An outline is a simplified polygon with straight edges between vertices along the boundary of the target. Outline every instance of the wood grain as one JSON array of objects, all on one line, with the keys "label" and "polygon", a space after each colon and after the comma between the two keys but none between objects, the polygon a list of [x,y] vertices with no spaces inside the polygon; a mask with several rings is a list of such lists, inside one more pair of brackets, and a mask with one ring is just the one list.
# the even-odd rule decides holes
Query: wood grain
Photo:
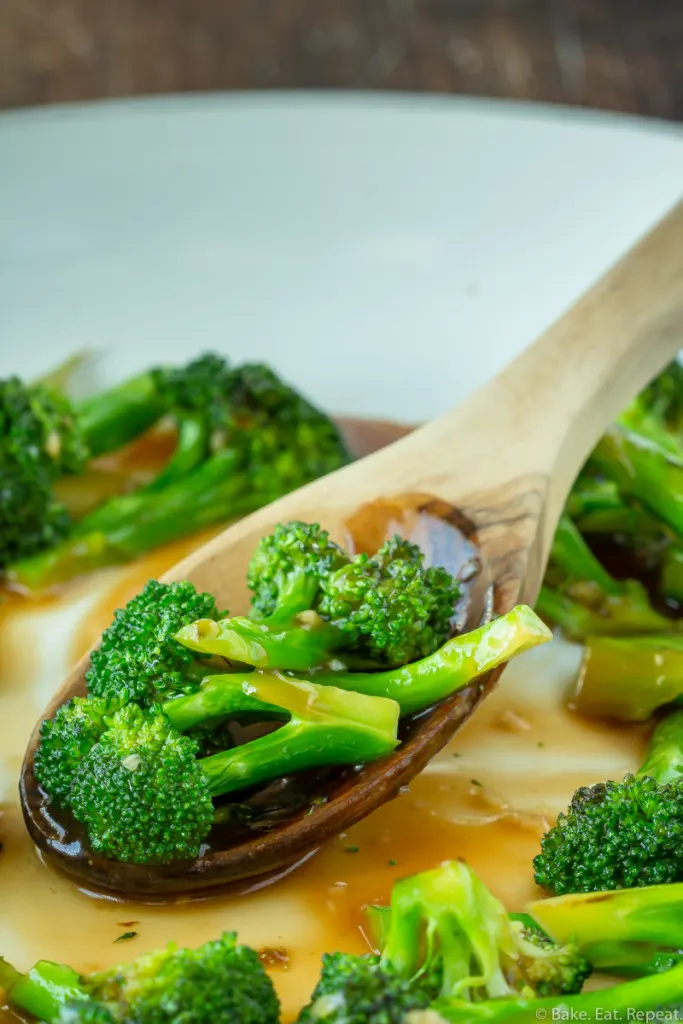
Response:
[{"label": "wood grain", "polygon": [[683,7],[678,0],[454,0],[244,0],[7,0],[0,7],[0,106],[8,107],[118,96],[204,90],[289,88],[386,89],[479,95],[580,105],[675,119],[683,119]]},{"label": "wood grain", "polygon": [[[256,542],[279,522],[297,519],[322,523],[335,539],[342,539],[348,519],[366,503],[399,495],[425,495],[428,509],[436,502],[478,545],[483,574],[492,580],[492,607],[498,615],[536,596],[557,522],[575,475],[601,433],[623,406],[677,351],[683,331],[683,201],[548,331],[496,377],[451,411],[385,448],[283,498],[235,524],[173,568],[164,579],[186,579],[215,595],[218,606],[245,611],[244,576]],[[499,671],[479,679],[418,717],[409,735],[391,756],[329,783],[328,801],[311,815],[298,813],[269,832],[209,853],[188,866],[176,864],[161,870],[107,862],[89,855],[66,856],[59,833],[47,823],[44,795],[36,788],[32,754],[40,733],[36,726],[22,770],[20,789],[26,824],[43,853],[85,884],[154,897],[188,888],[212,887],[282,869],[365,816],[407,784],[467,719],[495,682]],[[83,691],[87,658],[74,669],[46,711],[48,718],[66,698]]]}]

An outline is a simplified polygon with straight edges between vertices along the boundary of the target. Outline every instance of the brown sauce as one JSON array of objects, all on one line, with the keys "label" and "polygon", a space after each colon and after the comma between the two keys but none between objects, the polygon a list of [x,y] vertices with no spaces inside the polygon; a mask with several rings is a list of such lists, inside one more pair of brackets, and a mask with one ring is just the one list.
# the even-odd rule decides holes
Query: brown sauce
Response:
[{"label": "brown sauce", "polygon": [[[263,953],[283,1003],[283,1021],[292,1020],[314,986],[322,952],[339,948],[359,952],[366,949],[363,909],[369,903],[387,901],[394,879],[453,857],[464,857],[512,911],[536,894],[530,866],[544,828],[577,788],[636,767],[643,749],[643,730],[613,728],[584,722],[564,709],[564,687],[553,675],[556,653],[542,649],[510,667],[498,688],[452,742],[404,792],[280,881],[244,893],[159,907],[117,901],[82,892],[42,863],[25,832],[16,795],[16,780],[29,732],[66,666],[43,665],[35,627],[86,598],[97,584],[99,591],[69,631],[68,660],[90,646],[118,608],[149,578],[159,575],[205,537],[181,542],[44,601],[31,602],[13,595],[0,606],[0,734],[3,803],[0,818],[0,953],[24,970],[39,957],[67,962],[82,971],[105,968],[172,941],[192,946],[235,928],[242,940],[261,950],[277,950],[277,961]],[[118,943],[114,940],[132,930],[136,936]],[[364,543],[356,526],[356,544]]]}]

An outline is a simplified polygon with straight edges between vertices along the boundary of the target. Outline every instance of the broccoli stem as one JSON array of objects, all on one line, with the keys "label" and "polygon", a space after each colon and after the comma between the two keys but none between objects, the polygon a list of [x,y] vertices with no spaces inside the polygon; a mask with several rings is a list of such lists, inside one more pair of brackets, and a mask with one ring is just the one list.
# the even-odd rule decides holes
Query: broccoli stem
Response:
[{"label": "broccoli stem", "polygon": [[627,721],[644,721],[650,718],[659,707],[678,701],[683,694],[683,638],[679,633],[627,638],[609,637],[588,637],[584,651],[583,660],[572,702],[577,711],[586,716]]},{"label": "broccoli stem", "polygon": [[38,961],[27,974],[21,974],[3,959],[0,959],[0,986],[5,990],[8,1003],[13,1008],[30,1014],[47,1024],[51,1024],[59,1018],[62,1006],[69,1000],[88,998],[82,986],[78,973],[69,967],[48,961]]},{"label": "broccoli stem", "polygon": [[573,941],[596,968],[611,969],[652,970],[655,965],[683,948],[683,882],[638,888],[623,889],[600,893],[572,894],[534,901],[527,906],[531,916],[555,942]]},{"label": "broccoli stem", "polygon": [[624,496],[638,502],[666,525],[679,537],[683,538],[683,461],[680,457],[644,435],[618,424],[611,427],[596,446],[591,458],[603,473],[615,481]]},{"label": "broccoli stem", "polygon": [[398,705],[392,701],[296,680],[289,680],[275,674],[254,674],[247,680],[230,680],[230,675],[224,676],[226,688],[233,684],[235,689],[288,712],[290,720],[276,731],[238,747],[200,760],[200,764],[211,793],[215,797],[295,772],[325,765],[350,765],[368,762],[389,754],[397,746]]},{"label": "broccoli stem", "polygon": [[327,660],[336,647],[342,646],[346,639],[343,632],[330,625],[311,611],[306,625],[284,628],[266,621],[258,622],[245,617],[234,617],[215,622],[211,620],[200,620],[185,627],[174,638],[194,651],[214,654],[262,669],[274,667],[285,670],[302,672],[309,671]]},{"label": "broccoli stem", "polygon": [[247,471],[234,472],[235,453],[227,449],[218,453],[192,473],[161,491],[147,494],[136,494],[113,499],[81,522],[73,536],[62,544],[16,564],[9,569],[7,575],[12,582],[29,590],[39,590],[93,570],[128,561],[154,548],[207,526],[245,515],[280,496],[276,492],[252,490]]},{"label": "broccoli stem", "polygon": [[566,511],[582,533],[611,534],[631,534],[637,528],[637,524],[643,515],[638,509],[625,504],[614,481],[578,478],[566,503]]},{"label": "broccoli stem", "polygon": [[584,589],[590,602],[596,597],[596,611],[568,595],[545,585],[541,587],[536,603],[536,611],[545,619],[560,627],[568,638],[582,640],[587,637],[606,635],[627,635],[669,632],[676,627],[676,623],[671,619],[658,613],[650,604],[645,588],[636,580],[626,580],[620,596],[614,597],[591,592],[590,584]]},{"label": "broccoli stem", "polygon": [[178,436],[175,449],[171,457],[163,468],[157,475],[141,492],[145,494],[157,492],[179,480],[197,468],[206,457],[209,441],[207,434],[206,427],[201,418],[186,416],[181,419],[178,425]]},{"label": "broccoli stem", "polygon": [[650,777],[662,785],[675,781],[681,781],[683,774],[683,710],[668,715],[655,728],[651,736],[645,761],[637,773],[638,777]]},{"label": "broccoli stem", "polygon": [[594,582],[606,595],[619,596],[623,590],[621,584],[612,577],[593,554],[575,525],[568,516],[563,515],[560,519],[553,541],[550,558],[568,577],[579,580]]},{"label": "broccoli stem", "polygon": [[163,404],[158,395],[153,374],[144,373],[80,403],[77,409],[79,423],[93,457],[117,450],[137,437],[154,424],[165,412]]},{"label": "broccoli stem", "polygon": [[[534,1024],[543,1019],[610,1020],[647,1019],[633,1014],[657,1011],[670,1005],[679,1003],[683,994],[683,963],[667,971],[610,988],[573,995],[536,999],[513,998],[473,1003],[455,1000],[439,1000],[425,1013],[416,1012],[411,1015],[412,1024],[435,1024],[438,1017],[450,1024],[475,1024],[479,1021],[487,1021],[493,1024]],[[553,1010],[557,1015],[554,1019]]]},{"label": "broccoli stem", "polygon": [[384,672],[369,673],[353,672],[318,672],[312,677],[318,682],[369,695],[391,698],[399,704],[403,715],[429,706],[467,685],[479,676],[510,660],[517,655],[551,639],[551,633],[530,607],[520,605],[493,621],[448,641],[435,653],[417,662]]},{"label": "broccoli stem", "polygon": [[254,688],[257,677],[255,673],[230,673],[221,675],[203,677],[201,684],[198,690],[190,694],[173,698],[162,705],[162,709],[173,727],[182,732],[201,724],[246,713],[279,717],[287,713],[282,707],[275,704],[268,703],[253,696]]}]

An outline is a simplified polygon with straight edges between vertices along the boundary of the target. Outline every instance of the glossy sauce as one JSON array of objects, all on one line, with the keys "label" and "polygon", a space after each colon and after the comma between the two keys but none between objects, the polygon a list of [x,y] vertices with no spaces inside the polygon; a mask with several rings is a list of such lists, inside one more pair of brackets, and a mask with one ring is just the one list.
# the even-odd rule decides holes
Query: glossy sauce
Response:
[{"label": "glossy sauce", "polygon": [[[450,744],[404,794],[334,841],[287,877],[251,892],[161,907],[119,902],[83,893],[41,863],[25,832],[16,796],[16,779],[29,732],[66,666],[45,665],[35,629],[69,612],[71,624],[64,642],[67,663],[90,646],[110,620],[113,609],[123,604],[149,578],[159,575],[205,538],[205,534],[158,551],[128,567],[107,572],[44,602],[33,603],[12,596],[2,605],[0,629],[0,740],[4,789],[0,834],[5,846],[0,858],[0,953],[24,970],[39,957],[67,962],[83,972],[112,965],[173,940],[192,947],[226,930],[237,930],[242,940],[264,951],[264,957],[283,1001],[283,1021],[291,1020],[315,984],[321,952],[339,948],[359,952],[366,949],[363,906],[387,901],[394,879],[453,857],[465,857],[510,909],[520,909],[535,892],[530,865],[544,828],[577,787],[634,769],[643,750],[643,730],[608,728],[584,722],[564,709],[564,690],[576,664],[576,653],[567,645],[549,645],[520,659],[505,673],[501,685]],[[74,606],[82,610],[76,627]]]}]

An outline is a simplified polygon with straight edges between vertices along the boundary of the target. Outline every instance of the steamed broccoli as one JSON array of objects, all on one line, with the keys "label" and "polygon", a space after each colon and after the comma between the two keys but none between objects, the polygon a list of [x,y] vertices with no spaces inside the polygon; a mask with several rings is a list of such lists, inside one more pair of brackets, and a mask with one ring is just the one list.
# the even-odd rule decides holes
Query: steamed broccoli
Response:
[{"label": "steamed broccoli", "polygon": [[345,551],[331,541],[328,534],[318,525],[294,521],[284,525],[278,523],[271,534],[262,538],[254,552],[247,573],[247,583],[252,593],[252,606],[249,614],[251,619],[276,627],[290,626],[298,614],[314,607],[319,596],[322,578],[351,561]]},{"label": "steamed broccoli", "polygon": [[673,628],[672,620],[658,613],[651,605],[645,587],[637,580],[616,580],[607,571],[591,551],[574,523],[565,515],[560,520],[552,546],[549,567],[535,607],[543,617],[560,626],[566,635],[573,639],[582,639],[589,635],[654,633]]},{"label": "steamed broccoli", "polygon": [[679,704],[683,695],[683,635],[667,633],[652,636],[620,637],[588,637],[572,703],[582,715],[623,721],[646,721],[660,708],[670,704]]},{"label": "steamed broccoli", "polygon": [[197,621],[180,632],[176,638],[200,653],[213,653],[259,667],[305,672],[328,662],[335,656],[373,667],[399,666],[432,653],[446,640],[460,589],[458,582],[442,567],[425,567],[421,548],[398,536],[386,542],[372,558],[364,554],[351,558],[331,542],[318,526],[294,523],[277,527],[273,535],[260,543],[249,570],[249,583],[255,595],[251,617],[234,617],[217,623]]},{"label": "steamed broccoli", "polygon": [[[246,678],[230,674],[208,678],[198,692],[146,710],[132,703],[99,720],[99,729],[93,726],[75,751],[73,745],[65,746],[61,763],[57,743],[60,733],[71,739],[71,729],[59,727],[72,713],[83,714],[82,703],[67,705],[44,736],[49,752],[36,754],[36,777],[55,801],[67,806],[86,829],[92,850],[102,855],[133,863],[161,863],[197,856],[214,820],[213,799],[287,774],[325,765],[357,764],[387,755],[397,746],[398,705],[389,699],[375,698],[264,673],[254,673]],[[200,759],[196,740],[180,731],[244,712],[261,713],[264,718],[286,717],[287,721],[276,730],[244,744]]]},{"label": "steamed broccoli", "polygon": [[559,944],[572,941],[595,968],[612,974],[636,977],[668,970],[683,959],[683,882],[612,891],[571,894],[533,901],[528,907],[531,917]]},{"label": "steamed broccoli", "polygon": [[235,933],[224,933],[220,939],[210,941],[195,949],[179,948],[172,944],[165,949],[145,954],[128,964],[108,970],[81,976],[71,968],[41,960],[26,974],[21,974],[5,961],[0,959],[0,985],[5,991],[9,1005],[20,1012],[31,1014],[47,1024],[179,1024],[275,1024],[279,1023],[279,1001],[255,950],[237,943]]},{"label": "steamed broccoli", "polygon": [[536,1024],[540,1020],[581,1020],[585,1021],[608,1020],[675,1020],[680,1018],[683,995],[683,963],[667,971],[610,988],[583,992],[573,995],[531,999],[523,996],[508,1000],[492,1000],[474,1004],[461,999],[439,999],[426,1011],[416,1011],[406,1019],[405,1024],[476,1024],[480,1021],[490,1024]]},{"label": "steamed broccoli", "polygon": [[661,722],[653,732],[645,762],[636,775],[627,775],[620,784],[612,781],[576,790],[567,814],[560,814],[556,824],[542,839],[541,852],[534,861],[536,883],[555,894],[610,890],[679,881],[683,875],[683,712],[675,712]]},{"label": "steamed broccoli", "polygon": [[87,444],[76,420],[75,412],[67,399],[40,385],[29,387],[15,377],[0,381],[0,548],[0,570],[17,559],[28,557],[63,539],[70,529],[70,518],[67,509],[55,497],[54,484],[62,475],[82,472],[88,457]]},{"label": "steamed broccoli", "polygon": [[139,594],[132,598],[124,608],[116,611],[113,623],[104,631],[99,647],[92,652],[86,678],[89,693],[93,696],[115,698],[124,690],[129,698],[146,705],[195,689],[206,674],[212,670],[207,662],[174,639],[174,634],[198,617],[219,618],[214,598],[206,593],[198,593],[190,583],[185,581],[167,584],[151,579]]},{"label": "steamed broccoli", "polygon": [[206,356],[179,371],[154,371],[151,376],[166,411],[175,419],[179,432],[177,447],[168,464],[151,484],[132,494],[111,499],[80,521],[73,535],[57,546],[11,567],[13,580],[31,590],[70,578],[85,571],[125,561],[163,543],[212,524],[240,517],[349,462],[349,454],[335,424],[262,364],[247,364],[231,370],[220,357]]},{"label": "steamed broccoli", "polygon": [[511,920],[502,906],[465,863],[455,861],[397,882],[392,890],[390,923],[381,955],[352,956],[338,953],[324,958],[321,978],[309,1004],[299,1018],[301,1024],[319,1021],[333,1024],[400,1024],[415,1011],[430,1006],[435,1000],[456,998],[474,1004],[484,1000],[502,1000],[579,992],[591,968],[571,943],[561,946],[528,935],[522,924]]}]

